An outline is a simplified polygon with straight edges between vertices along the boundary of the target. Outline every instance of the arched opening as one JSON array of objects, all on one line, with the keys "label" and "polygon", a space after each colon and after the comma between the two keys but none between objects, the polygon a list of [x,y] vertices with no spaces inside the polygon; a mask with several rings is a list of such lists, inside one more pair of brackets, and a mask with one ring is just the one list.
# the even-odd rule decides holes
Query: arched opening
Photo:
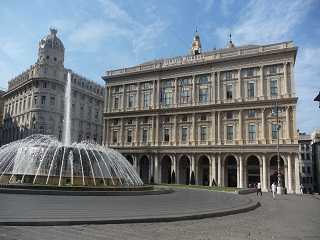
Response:
[{"label": "arched opening", "polygon": [[190,159],[186,156],[184,156],[180,158],[179,163],[179,182],[180,184],[184,184],[188,185],[190,182]]},{"label": "arched opening", "polygon": [[168,156],[164,156],[161,161],[161,182],[164,183],[171,183],[171,158]]},{"label": "arched opening", "polygon": [[198,173],[198,184],[204,185],[207,186],[209,185],[209,159],[205,156],[201,156],[199,160]]},{"label": "arched opening", "polygon": [[125,156],[128,161],[128,163],[129,161],[132,166],[134,162],[132,155],[131,157],[131,155],[127,155]]},{"label": "arched opening", "polygon": [[225,160],[225,176],[226,186],[231,187],[237,187],[237,162],[234,156],[230,155],[232,156],[228,156]]},{"label": "arched opening", "polygon": [[141,180],[145,183],[149,183],[149,176],[150,162],[147,156],[143,156],[140,160],[140,176]]},{"label": "arched opening", "polygon": [[260,168],[259,159],[255,156],[250,156],[247,160],[247,179],[248,187],[254,187],[259,181],[260,183]]},{"label": "arched opening", "polygon": [[[276,155],[272,157],[270,161],[270,183],[271,185],[274,181],[277,185],[278,181],[278,160],[277,155]],[[284,187],[285,185],[284,168],[284,162],[282,158],[280,156],[280,168],[281,182],[281,186]]]}]

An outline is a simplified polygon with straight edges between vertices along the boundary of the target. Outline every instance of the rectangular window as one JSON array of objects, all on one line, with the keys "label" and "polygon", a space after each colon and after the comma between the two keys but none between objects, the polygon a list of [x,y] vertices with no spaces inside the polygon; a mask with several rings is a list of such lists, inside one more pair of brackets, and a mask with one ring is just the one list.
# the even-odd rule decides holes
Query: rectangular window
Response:
[{"label": "rectangular window", "polygon": [[172,105],[173,101],[173,95],[171,87],[169,88],[164,88],[162,89],[160,95],[161,93],[160,99],[161,103],[166,106],[168,106]]},{"label": "rectangular window", "polygon": [[248,89],[248,98],[253,98],[255,95],[255,83],[253,82],[248,82],[248,87],[247,85]]},{"label": "rectangular window", "polygon": [[302,153],[300,154],[301,160],[304,160],[304,154]]},{"label": "rectangular window", "polygon": [[186,127],[182,127],[181,132],[181,142],[185,143],[187,140],[188,132],[188,128]]},{"label": "rectangular window", "polygon": [[113,132],[112,140],[113,144],[116,144],[118,141],[118,132],[119,131],[115,130]]},{"label": "rectangular window", "polygon": [[205,126],[201,126],[200,131],[200,140],[202,141],[206,141],[207,139],[207,127]]},{"label": "rectangular window", "polygon": [[132,131],[133,130],[129,129],[127,131],[127,143],[131,143],[132,141]]},{"label": "rectangular window", "polygon": [[311,172],[311,170],[309,166],[307,168],[307,173],[310,174]]},{"label": "rectangular window", "polygon": [[248,70],[247,68],[247,77],[252,77],[254,74],[254,69],[253,68],[249,68]]},{"label": "rectangular window", "polygon": [[116,97],[114,99],[114,105],[113,107],[116,111],[119,107],[119,99],[120,98]]},{"label": "rectangular window", "polygon": [[165,128],[163,132],[163,141],[165,142],[169,142],[170,141],[169,130],[168,128]]},{"label": "rectangular window", "polygon": [[46,104],[46,96],[41,96],[41,104]]},{"label": "rectangular window", "polygon": [[188,116],[187,115],[183,115],[182,120],[182,122],[187,122],[188,120]]},{"label": "rectangular window", "polygon": [[143,143],[147,143],[148,139],[148,129],[143,129],[142,136],[142,141]]},{"label": "rectangular window", "polygon": [[201,114],[200,119],[202,121],[206,121],[207,119],[207,115],[205,114]]},{"label": "rectangular window", "polygon": [[207,103],[208,101],[208,88],[200,88],[199,91],[199,102],[202,103]]},{"label": "rectangular window", "polygon": [[233,126],[227,126],[227,139],[228,141],[232,141],[233,139]]},{"label": "rectangular window", "polygon": [[272,79],[270,82],[270,92],[271,96],[277,96],[278,94],[278,90],[277,81],[276,79]]},{"label": "rectangular window", "polygon": [[277,129],[277,124],[272,124],[272,139],[275,140],[277,139],[278,132]]},{"label": "rectangular window", "polygon": [[249,127],[248,131],[249,135],[249,141],[253,141],[256,140],[256,125],[252,124],[250,124]]},{"label": "rectangular window", "polygon": [[144,93],[143,98],[143,104],[144,108],[148,108],[150,104],[150,94],[148,93]]},{"label": "rectangular window", "polygon": [[128,98],[128,108],[133,108],[134,104],[134,95],[129,95]]},{"label": "rectangular window", "polygon": [[277,73],[277,65],[273,65],[269,67],[270,74],[274,74]]},{"label": "rectangular window", "polygon": [[34,96],[34,104],[37,105],[38,103],[38,96]]},{"label": "rectangular window", "polygon": [[182,87],[180,93],[180,103],[182,104],[186,104],[191,103],[191,92],[189,87],[187,85],[186,87]]},{"label": "rectangular window", "polygon": [[233,97],[232,85],[230,84],[226,86],[226,95],[227,99],[232,99]]},{"label": "rectangular window", "polygon": [[249,109],[248,112],[248,117],[255,117],[256,115],[256,111],[252,109]]},{"label": "rectangular window", "polygon": [[230,70],[229,72],[225,72],[226,81],[227,80],[231,80],[232,78],[232,74]]},{"label": "rectangular window", "polygon": [[302,173],[305,173],[305,168],[306,167],[302,166]]},{"label": "rectangular window", "polygon": [[310,154],[308,153],[306,153],[306,160],[310,160]]}]

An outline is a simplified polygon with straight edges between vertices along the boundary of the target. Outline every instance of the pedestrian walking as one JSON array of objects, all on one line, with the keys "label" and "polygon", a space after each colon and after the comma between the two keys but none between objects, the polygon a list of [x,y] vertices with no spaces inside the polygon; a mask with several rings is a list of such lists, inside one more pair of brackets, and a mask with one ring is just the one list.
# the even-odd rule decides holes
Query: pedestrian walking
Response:
[{"label": "pedestrian walking", "polygon": [[274,181],[273,184],[271,186],[272,193],[273,195],[273,199],[275,199],[276,189],[277,186],[276,185]]},{"label": "pedestrian walking", "polygon": [[257,196],[260,194],[261,197],[262,195],[261,182],[258,182],[257,185]]},{"label": "pedestrian walking", "polygon": [[304,188],[303,184],[300,184],[300,188],[301,198],[301,200],[304,193]]}]

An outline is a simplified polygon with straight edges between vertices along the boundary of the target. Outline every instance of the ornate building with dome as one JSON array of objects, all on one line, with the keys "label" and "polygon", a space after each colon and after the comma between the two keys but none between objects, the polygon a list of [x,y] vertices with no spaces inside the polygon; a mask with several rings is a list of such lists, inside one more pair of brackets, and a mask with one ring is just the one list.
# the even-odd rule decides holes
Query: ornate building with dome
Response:
[{"label": "ornate building with dome", "polygon": [[101,143],[102,139],[102,117],[104,97],[104,88],[96,83],[64,67],[64,59],[65,49],[62,41],[58,38],[56,29],[50,29],[50,33],[39,41],[38,57],[37,61],[28,69],[8,82],[8,89],[3,96],[4,100],[2,144],[26,137],[31,134],[39,133],[44,134],[53,135],[61,140],[63,133],[64,103],[64,92],[67,76],[67,72],[71,72],[72,76],[72,141],[91,140]]},{"label": "ornate building with dome", "polygon": [[106,107],[104,111],[104,144],[121,151],[136,168],[144,182],[214,185],[244,188],[261,182],[263,191],[267,191],[273,182],[277,182],[278,166],[277,143],[279,138],[279,173],[281,185],[290,193],[299,193],[300,185],[298,139],[296,129],[296,109],[297,99],[294,86],[294,71],[297,49],[293,42],[285,42],[263,45],[251,45],[237,46],[230,40],[225,48],[208,51],[203,51],[199,35],[196,31],[189,55],[151,61],[131,67],[106,71],[103,78],[106,82]]}]

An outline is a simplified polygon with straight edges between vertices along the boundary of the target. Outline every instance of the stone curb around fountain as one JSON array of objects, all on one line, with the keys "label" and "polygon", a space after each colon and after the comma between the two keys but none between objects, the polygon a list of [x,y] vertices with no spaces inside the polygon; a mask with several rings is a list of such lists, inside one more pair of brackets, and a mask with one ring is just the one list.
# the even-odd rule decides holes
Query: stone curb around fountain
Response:
[{"label": "stone curb around fountain", "polygon": [[97,191],[91,190],[90,191],[82,190],[74,191],[76,190],[62,190],[52,189],[54,190],[34,189],[12,188],[0,188],[0,194],[2,193],[17,194],[23,194],[46,195],[54,195],[77,196],[132,196],[151,195],[168,194],[174,192],[174,190],[172,189],[164,189],[142,190],[127,190],[129,191],[123,190],[125,191],[117,190],[101,190]]},{"label": "stone curb around fountain", "polygon": [[248,212],[256,209],[261,206],[259,201],[256,202],[249,198],[249,203],[245,205],[239,207],[214,211],[209,210],[205,212],[192,214],[186,214],[166,216],[150,217],[133,218],[108,219],[101,219],[79,220],[56,220],[46,221],[48,220],[40,221],[42,220],[36,221],[0,221],[0,226],[60,226],[83,225],[88,225],[117,224],[121,224],[144,223],[169,222],[183,221],[188,220],[193,220],[209,218],[220,217],[237,214]]}]

